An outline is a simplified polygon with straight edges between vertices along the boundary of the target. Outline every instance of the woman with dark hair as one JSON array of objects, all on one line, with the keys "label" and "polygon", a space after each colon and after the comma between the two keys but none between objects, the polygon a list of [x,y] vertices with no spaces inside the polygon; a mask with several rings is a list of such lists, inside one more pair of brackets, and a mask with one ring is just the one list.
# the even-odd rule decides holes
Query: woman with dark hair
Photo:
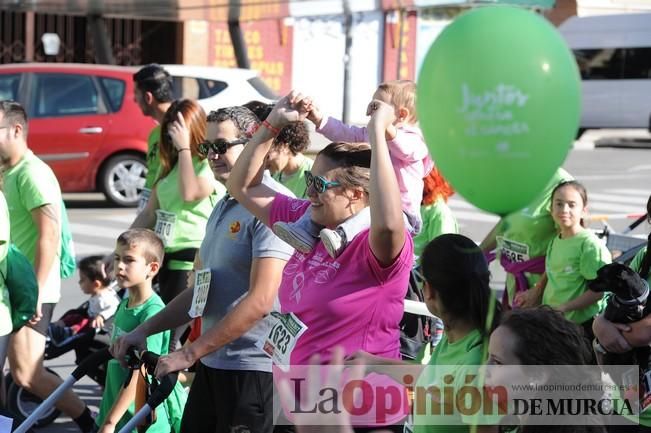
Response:
[{"label": "woman with dark hair", "polygon": [[[472,240],[457,234],[444,234],[430,241],[423,252],[421,259],[424,282],[424,293],[427,309],[433,314],[441,318],[444,324],[444,332],[441,340],[435,348],[426,367],[416,382],[417,387],[443,386],[443,376],[450,374],[455,377],[455,383],[451,386],[462,386],[463,379],[467,374],[476,375],[478,367],[483,364],[489,335],[499,321],[501,307],[492,294],[489,284],[490,275],[487,263],[482,252]],[[452,411],[451,418],[444,419],[415,412],[413,419],[407,422],[415,433],[456,432],[469,432],[471,427],[463,422],[473,422],[465,419],[453,408],[448,408]],[[407,365],[405,362],[384,358],[364,352],[358,352],[347,359],[352,363],[361,361],[368,366]],[[482,426],[477,431],[484,432],[497,431],[495,426]],[[446,366],[443,372],[434,366]]]},{"label": "woman with dark hair", "polygon": [[[586,366],[592,363],[592,351],[585,338],[581,327],[567,319],[559,312],[547,306],[541,306],[536,308],[511,310],[504,315],[499,325],[491,335],[488,349],[489,353],[488,364],[497,365],[542,366]],[[517,420],[521,425],[514,427],[501,427],[504,432],[516,433],[605,433],[607,429],[598,425],[581,426],[577,425],[528,425],[524,417]],[[578,367],[572,372],[585,377],[586,381],[600,381],[600,375],[587,368]],[[546,374],[539,370],[536,375],[544,380]],[[512,377],[506,377],[505,381],[516,380]]]},{"label": "woman with dark hair", "polygon": [[[313,354],[320,354],[326,362],[330,359],[332,346],[341,345],[347,355],[362,350],[396,360],[400,358],[399,329],[398,325],[403,314],[403,302],[413,261],[413,243],[404,223],[399,188],[389,155],[385,134],[395,115],[395,109],[380,101],[371,102],[370,144],[331,143],[318,154],[310,172],[305,175],[308,200],[295,199],[276,192],[261,183],[259,175],[271,146],[271,139],[290,122],[303,120],[308,112],[300,112],[304,98],[301,94],[290,94],[278,102],[269,116],[253,137],[234,166],[227,183],[230,194],[260,220],[269,226],[278,221],[296,221],[311,208],[311,220],[325,227],[334,228],[350,217],[370,206],[371,226],[356,235],[340,257],[332,258],[321,242],[309,253],[295,252],[285,267],[279,289],[282,318],[279,323],[291,323],[293,337],[285,344],[263,343],[278,365],[306,365]],[[358,421],[358,425],[373,425],[370,419]],[[398,422],[400,418],[387,420],[387,424]]]},{"label": "woman with dark hair", "polygon": [[[163,301],[167,304],[186,288],[188,276],[192,269],[195,254],[203,239],[208,218],[215,204],[225,192],[225,188],[215,180],[206,157],[206,153],[201,148],[205,140],[206,128],[206,116],[203,110],[195,101],[185,99],[173,102],[165,115],[161,126],[160,159],[160,172],[153,189],[151,197],[146,206],[133,223],[131,228],[140,227],[153,229],[161,238],[165,246],[165,259],[158,274],[159,292]],[[170,350],[174,350],[186,326],[182,326],[173,333]]]}]

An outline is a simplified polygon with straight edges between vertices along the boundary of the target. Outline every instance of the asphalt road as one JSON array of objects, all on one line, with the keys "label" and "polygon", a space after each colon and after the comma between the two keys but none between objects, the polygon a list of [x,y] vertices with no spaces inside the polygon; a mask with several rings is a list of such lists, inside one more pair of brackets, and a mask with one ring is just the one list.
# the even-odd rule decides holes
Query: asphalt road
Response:
[{"label": "asphalt road", "polygon": [[[651,149],[627,149],[597,148],[586,150],[573,150],[564,165],[567,170],[586,185],[589,195],[591,214],[611,216],[606,220],[617,232],[625,229],[632,221],[627,215],[644,213],[651,183]],[[109,207],[100,194],[68,194],[66,198],[72,230],[79,256],[95,253],[108,253],[112,250],[116,236],[128,227],[136,212],[132,209],[118,209]],[[459,221],[462,234],[480,242],[496,222],[498,217],[478,210],[458,196],[454,196],[449,202]],[[55,312],[56,319],[68,309],[78,306],[85,299],[77,286],[75,277],[63,282],[62,298]],[[74,389],[92,407],[97,408],[100,396],[100,388],[89,379],[83,378]],[[73,357],[69,354],[46,363],[64,377],[71,373],[74,362]],[[47,432],[73,432],[77,431],[70,419],[62,416],[53,425],[38,431]],[[494,288],[501,286],[505,275],[494,268],[493,279]],[[633,232],[645,237],[650,227],[645,223]],[[594,222],[592,227],[600,227],[599,223]]]}]

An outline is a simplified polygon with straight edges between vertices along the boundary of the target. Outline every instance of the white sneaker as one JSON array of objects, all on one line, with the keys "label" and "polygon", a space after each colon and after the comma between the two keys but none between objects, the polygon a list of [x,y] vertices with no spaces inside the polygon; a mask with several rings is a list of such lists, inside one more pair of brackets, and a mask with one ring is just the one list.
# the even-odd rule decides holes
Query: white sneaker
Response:
[{"label": "white sneaker", "polygon": [[337,230],[332,230],[325,228],[320,231],[320,238],[328,253],[332,258],[337,258],[343,251],[345,247],[345,235],[341,232]]},{"label": "white sneaker", "polygon": [[273,232],[282,240],[298,251],[306,254],[312,251],[317,240],[310,234],[299,227],[290,223],[282,222],[277,222],[273,224]]}]

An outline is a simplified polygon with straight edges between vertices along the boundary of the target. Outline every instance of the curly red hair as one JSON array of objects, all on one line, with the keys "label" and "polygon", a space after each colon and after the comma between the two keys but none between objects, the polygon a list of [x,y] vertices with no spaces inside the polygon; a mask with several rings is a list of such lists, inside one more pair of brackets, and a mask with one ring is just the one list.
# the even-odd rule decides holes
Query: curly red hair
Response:
[{"label": "curly red hair", "polygon": [[429,174],[423,179],[424,183],[422,205],[429,205],[435,202],[441,196],[446,203],[448,198],[454,194],[454,191],[452,187],[443,177],[440,173],[437,168],[433,168]]}]

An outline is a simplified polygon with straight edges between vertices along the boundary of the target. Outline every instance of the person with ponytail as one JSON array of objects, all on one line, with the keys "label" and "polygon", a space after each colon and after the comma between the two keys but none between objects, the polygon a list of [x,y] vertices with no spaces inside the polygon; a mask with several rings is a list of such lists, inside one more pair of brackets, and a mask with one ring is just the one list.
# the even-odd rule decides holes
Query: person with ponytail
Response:
[{"label": "person with ponytail", "polygon": [[458,233],[459,229],[458,224],[447,203],[449,197],[453,195],[454,191],[451,186],[443,177],[437,168],[433,168],[427,176],[423,180],[424,183],[423,194],[420,210],[422,221],[422,228],[420,233],[414,237],[414,252],[416,256],[420,256],[428,242],[442,234],[449,233]]},{"label": "person with ponytail", "polygon": [[564,314],[567,319],[582,326],[588,340],[593,341],[592,326],[593,318],[599,311],[602,294],[587,289],[587,281],[596,278],[598,269],[611,262],[611,255],[605,245],[589,230],[584,227],[584,220],[587,211],[588,197],[585,187],[575,180],[560,182],[552,192],[551,214],[558,228],[558,233],[549,244],[545,260],[545,285],[534,288],[535,297],[544,305],[548,305]]},{"label": "person with ponytail", "polygon": [[[425,282],[424,287],[425,303],[430,312],[443,320],[444,326],[444,334],[439,344],[435,348],[427,367],[423,366],[423,371],[416,383],[417,387],[443,386],[443,375],[453,374],[456,379],[465,378],[467,374],[477,374],[468,371],[485,363],[489,336],[500,321],[501,306],[492,293],[489,285],[490,275],[487,262],[480,248],[470,238],[457,234],[444,234],[432,240],[425,248],[421,257],[422,271]],[[464,424],[466,420],[455,409],[453,425],[433,424],[426,415],[417,414],[407,422],[415,433],[444,433],[471,432],[471,426]],[[368,366],[403,365],[412,365],[401,361],[383,358],[360,351],[347,358],[348,363],[362,362]],[[494,426],[481,426],[472,431],[481,432],[498,431]],[[463,386],[462,380],[455,381],[453,387]],[[447,366],[444,372],[431,366]],[[456,371],[451,371],[449,366],[457,366]]]}]

